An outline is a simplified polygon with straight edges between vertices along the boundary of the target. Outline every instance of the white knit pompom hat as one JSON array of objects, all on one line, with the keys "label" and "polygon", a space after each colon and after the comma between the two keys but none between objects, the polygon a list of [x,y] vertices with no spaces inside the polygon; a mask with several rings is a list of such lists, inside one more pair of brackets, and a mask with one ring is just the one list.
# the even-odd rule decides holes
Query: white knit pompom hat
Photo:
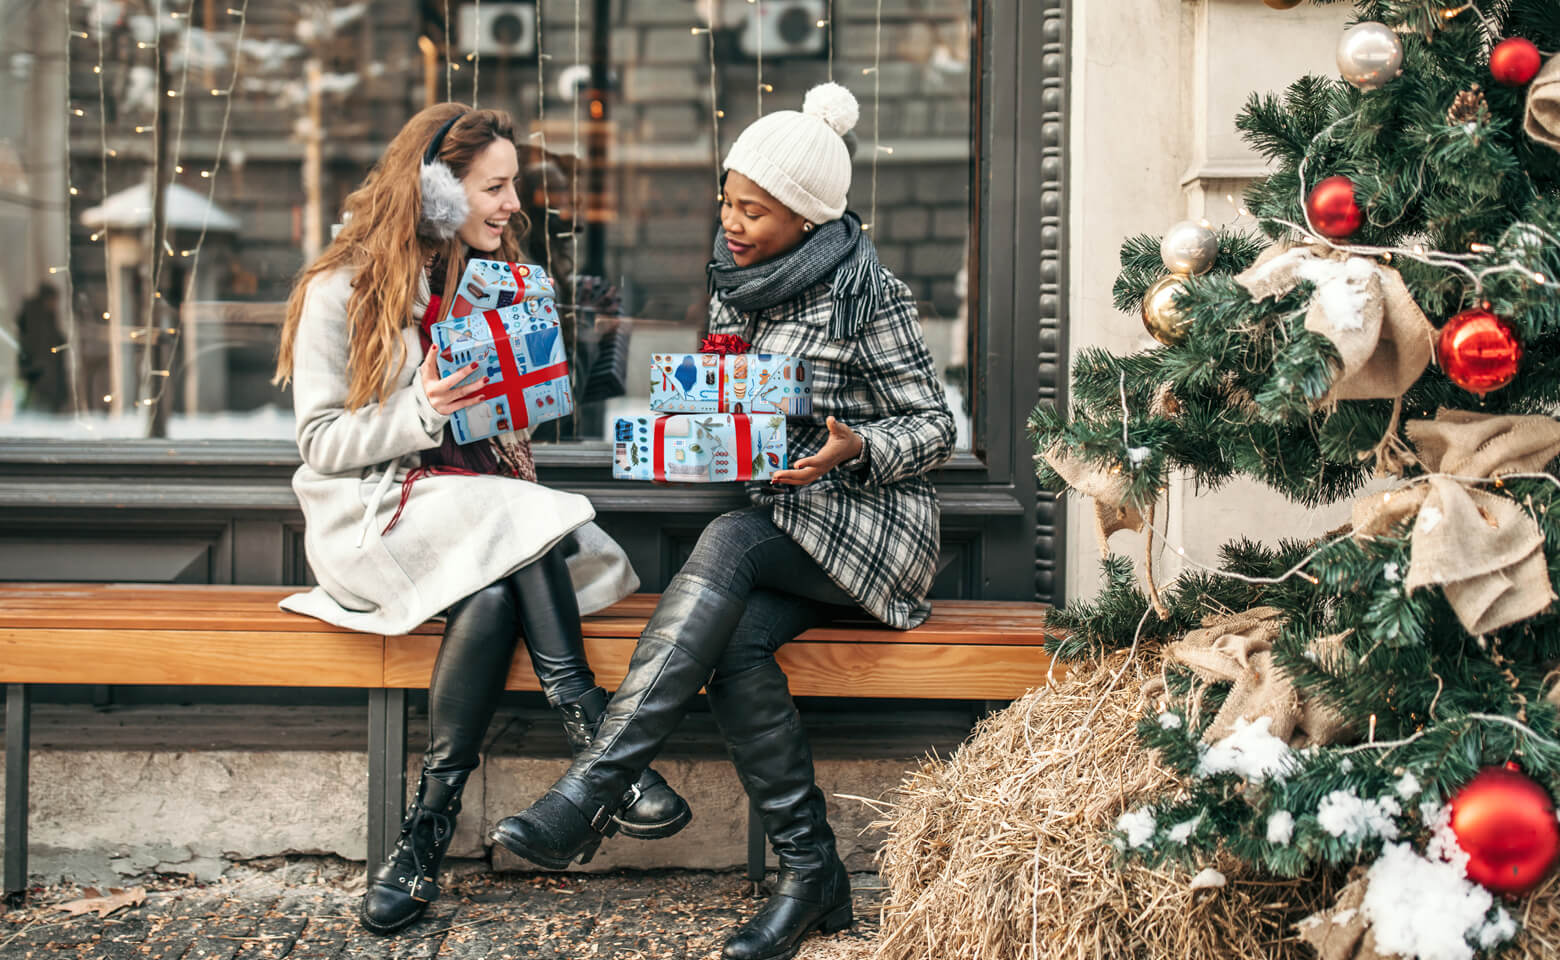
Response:
[{"label": "white knit pompom hat", "polygon": [[723,162],[724,169],[737,172],[752,180],[792,211],[816,225],[838,219],[844,214],[852,173],[851,154],[842,137],[856,125],[860,110],[854,96],[843,86],[832,82],[813,87],[805,96],[802,111],[776,111],[754,121],[739,135]]}]

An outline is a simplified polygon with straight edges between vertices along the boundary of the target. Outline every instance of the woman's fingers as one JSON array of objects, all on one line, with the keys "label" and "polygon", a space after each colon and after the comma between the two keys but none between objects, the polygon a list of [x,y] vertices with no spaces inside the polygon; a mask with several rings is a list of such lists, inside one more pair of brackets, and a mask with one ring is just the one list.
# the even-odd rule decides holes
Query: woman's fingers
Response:
[{"label": "woman's fingers", "polygon": [[482,396],[475,396],[467,394],[462,394],[459,399],[452,399],[448,405],[448,412],[452,413],[475,405],[484,401],[486,398]]},{"label": "woman's fingers", "polygon": [[452,391],[475,372],[480,364],[480,360],[460,367],[448,376],[439,381],[440,388],[446,391]]},{"label": "woman's fingers", "polygon": [[799,461],[797,468],[774,472],[771,477],[771,482],[776,484],[802,486],[809,484],[818,478],[821,474],[816,468],[810,467],[803,468]]},{"label": "woman's fingers", "polygon": [[450,391],[451,398],[463,398],[479,391],[486,387],[490,378],[486,377],[481,377],[473,380],[470,384],[456,388]]}]

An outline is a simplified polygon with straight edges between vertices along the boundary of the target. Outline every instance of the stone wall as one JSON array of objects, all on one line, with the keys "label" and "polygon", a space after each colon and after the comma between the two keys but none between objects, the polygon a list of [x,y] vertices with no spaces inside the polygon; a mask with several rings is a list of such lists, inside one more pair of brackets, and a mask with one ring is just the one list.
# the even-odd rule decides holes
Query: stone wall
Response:
[{"label": "stone wall", "polygon": [[[1110,303],[1121,241],[1136,233],[1159,234],[1178,219],[1207,217],[1214,225],[1235,223],[1241,191],[1268,168],[1237,136],[1233,119],[1249,92],[1280,91],[1305,72],[1333,75],[1336,40],[1352,10],[1349,5],[1303,5],[1283,12],[1246,0],[1115,0],[1111,4],[1074,3],[1071,149],[1069,346],[1072,354],[1093,346],[1121,353],[1154,347],[1137,316],[1118,313]],[[1347,519],[1347,503],[1312,512],[1251,481],[1236,480],[1216,491],[1197,491],[1188,477],[1170,483],[1167,514],[1161,512],[1159,526],[1194,559],[1216,566],[1220,545],[1240,535],[1270,543],[1286,537],[1320,535]],[[1099,590],[1099,556],[1091,508],[1077,496],[1067,497],[1068,547],[1066,583],[1068,597],[1088,597]],[[1111,539],[1112,552],[1142,558],[1142,537],[1124,531]],[[1156,570],[1168,577],[1182,569],[1177,554],[1157,538]]]}]

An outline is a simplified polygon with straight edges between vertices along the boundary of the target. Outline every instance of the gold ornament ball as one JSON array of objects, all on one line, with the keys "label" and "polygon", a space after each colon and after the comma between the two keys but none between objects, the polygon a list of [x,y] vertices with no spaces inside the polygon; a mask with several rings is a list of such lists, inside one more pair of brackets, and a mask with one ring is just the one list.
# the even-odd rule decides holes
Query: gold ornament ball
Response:
[{"label": "gold ornament ball", "polygon": [[1217,238],[1213,231],[1196,221],[1186,220],[1175,224],[1168,229],[1162,239],[1160,249],[1163,264],[1172,274],[1189,275],[1199,275],[1211,269],[1219,251]]},{"label": "gold ornament ball", "polygon": [[1301,0],[1263,0],[1264,4],[1272,9],[1283,10],[1291,9],[1303,1]]},{"label": "gold ornament ball", "polygon": [[1173,305],[1173,298],[1184,289],[1182,276],[1171,274],[1155,282],[1145,293],[1142,306],[1142,317],[1145,328],[1159,342],[1166,345],[1173,345],[1184,339],[1188,318]]}]

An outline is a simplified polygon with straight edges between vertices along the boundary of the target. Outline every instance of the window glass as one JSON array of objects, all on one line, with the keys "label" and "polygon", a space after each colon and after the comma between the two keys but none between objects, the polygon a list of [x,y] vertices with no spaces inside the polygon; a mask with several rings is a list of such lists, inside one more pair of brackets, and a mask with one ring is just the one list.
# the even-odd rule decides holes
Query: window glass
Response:
[{"label": "window glass", "polygon": [[[290,396],[270,383],[276,341],[291,278],[329,239],[338,210],[404,120],[427,103],[448,99],[511,111],[522,140],[523,196],[534,225],[527,254],[560,277],[578,410],[573,418],[538,430],[539,441],[601,440],[615,416],[646,411],[651,353],[695,349],[705,320],[704,270],[716,228],[717,160],[760,110],[799,109],[807,88],[831,78],[850,87],[861,103],[850,205],[869,223],[884,263],[912,289],[967,450],[972,399],[967,392],[972,295],[968,279],[974,99],[970,5],[949,0],[608,0],[407,4],[388,0],[294,4],[209,0],[151,3],[72,0],[66,4],[27,4],[0,44],[0,226],[24,243],[0,244],[0,436],[291,438]],[[162,194],[163,235],[152,237],[152,206]],[[152,167],[160,138],[164,164]]]}]

